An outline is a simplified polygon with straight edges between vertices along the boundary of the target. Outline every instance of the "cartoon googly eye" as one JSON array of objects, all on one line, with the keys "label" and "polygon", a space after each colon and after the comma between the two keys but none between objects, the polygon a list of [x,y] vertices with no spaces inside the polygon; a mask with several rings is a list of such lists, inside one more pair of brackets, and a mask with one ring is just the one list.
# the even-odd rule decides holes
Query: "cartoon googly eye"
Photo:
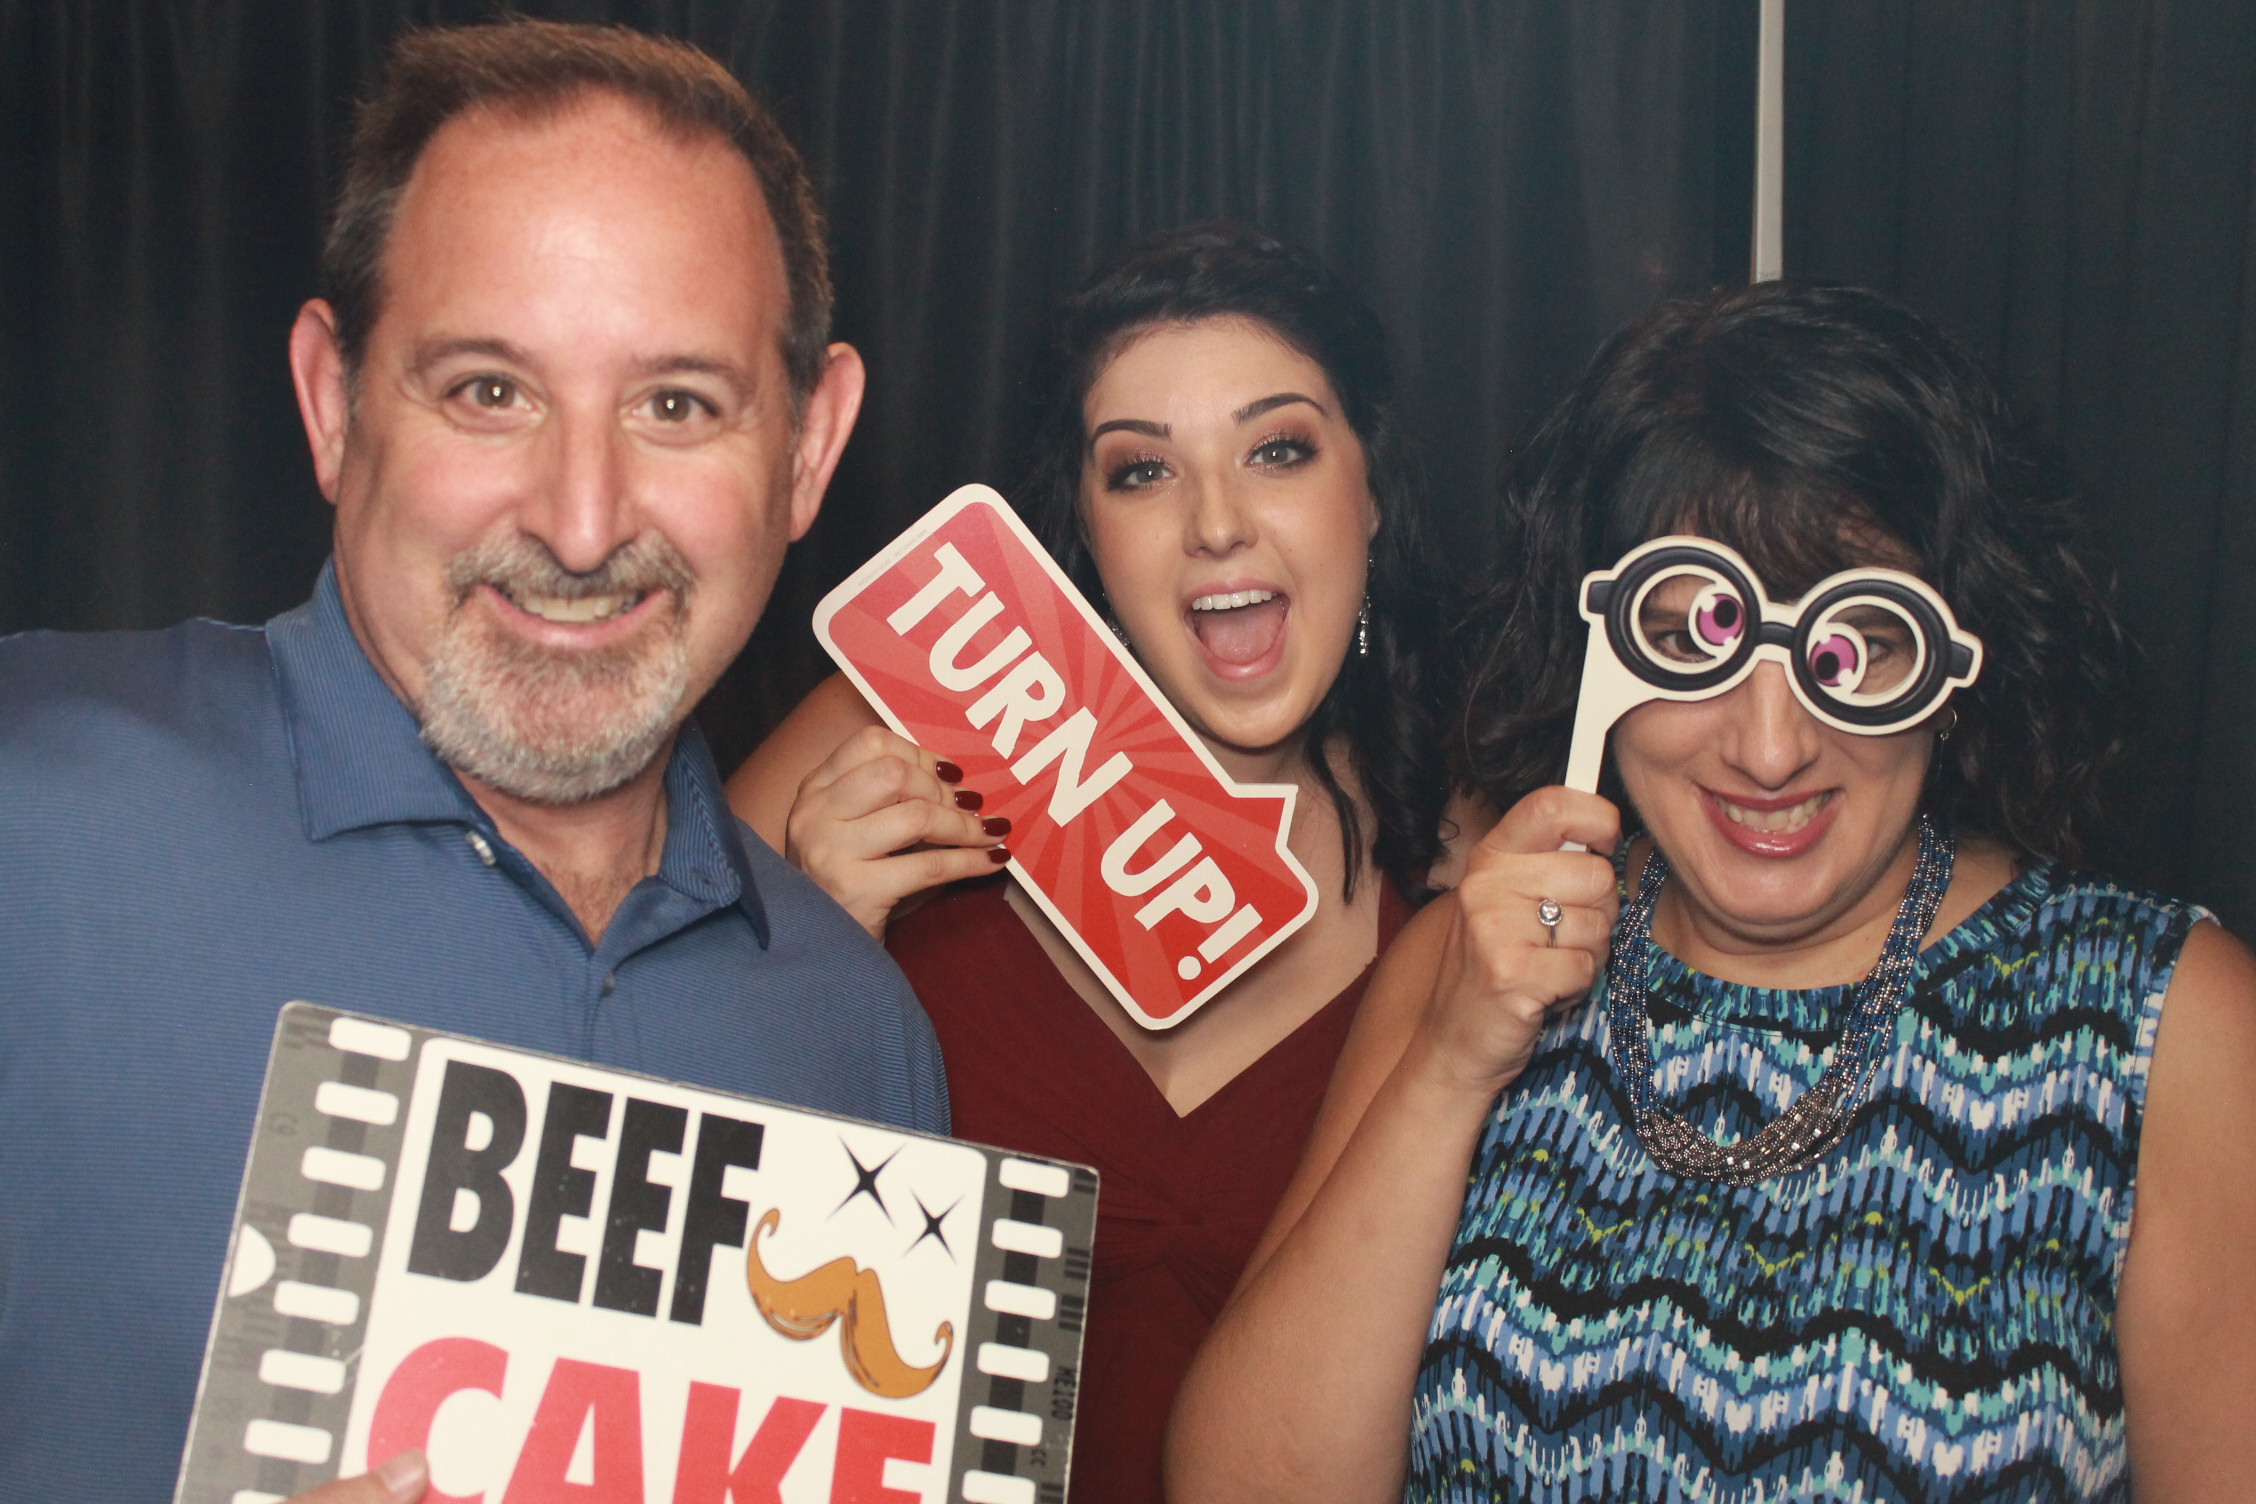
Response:
[{"label": "cartoon googly eye", "polygon": [[1861,634],[1844,624],[1835,623],[1813,636],[1808,648],[1808,658],[1811,674],[1819,685],[1838,692],[1853,693],[1860,687],[1869,655]]},{"label": "cartoon googly eye", "polygon": [[1806,626],[1802,639],[1803,684],[1813,692],[1825,694],[1838,705],[1873,706],[1892,703],[1918,681],[1929,658],[1926,629],[1916,615],[1901,601],[1875,590],[1859,590],[1827,602]]},{"label": "cartoon googly eye", "polygon": [[1689,614],[1690,635],[1695,643],[1713,655],[1721,656],[1728,652],[1744,633],[1747,625],[1747,610],[1731,586],[1718,582],[1706,587],[1694,598]]}]

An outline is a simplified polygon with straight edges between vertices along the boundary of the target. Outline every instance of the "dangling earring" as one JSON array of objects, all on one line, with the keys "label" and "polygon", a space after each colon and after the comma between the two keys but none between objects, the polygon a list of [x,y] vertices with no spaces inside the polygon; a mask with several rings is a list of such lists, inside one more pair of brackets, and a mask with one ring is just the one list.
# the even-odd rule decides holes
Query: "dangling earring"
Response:
[{"label": "dangling earring", "polygon": [[1949,718],[1937,733],[1937,744],[1947,743],[1959,723],[1959,715],[1955,706],[1946,706],[1946,710]]},{"label": "dangling earring", "polygon": [[1097,609],[1104,624],[1116,639],[1126,646],[1128,641],[1127,635],[1108,597],[1100,594],[1092,603]]},{"label": "dangling earring", "polygon": [[1373,560],[1367,548],[1365,566],[1366,588],[1362,596],[1357,615],[1355,640],[1357,657],[1367,659],[1369,654],[1370,597],[1368,584],[1373,568]]}]

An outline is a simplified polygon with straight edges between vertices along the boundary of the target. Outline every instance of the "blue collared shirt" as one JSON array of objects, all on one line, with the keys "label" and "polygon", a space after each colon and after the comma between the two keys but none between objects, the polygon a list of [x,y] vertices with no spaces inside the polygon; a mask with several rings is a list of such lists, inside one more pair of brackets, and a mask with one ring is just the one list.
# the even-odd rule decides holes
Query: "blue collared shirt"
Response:
[{"label": "blue collared shirt", "polygon": [[412,715],[379,677],[351,632],[329,570],[311,602],[255,630],[198,622],[147,634],[32,634],[0,641],[0,1499],[152,1501],[171,1497],[277,1010],[297,998],[671,1078],[926,1130],[948,1130],[944,1077],[929,1024],[893,963],[846,914],[733,818],[701,737],[685,729],[666,773],[669,822],[659,872],[632,890],[595,947],[559,895],[422,744]]}]

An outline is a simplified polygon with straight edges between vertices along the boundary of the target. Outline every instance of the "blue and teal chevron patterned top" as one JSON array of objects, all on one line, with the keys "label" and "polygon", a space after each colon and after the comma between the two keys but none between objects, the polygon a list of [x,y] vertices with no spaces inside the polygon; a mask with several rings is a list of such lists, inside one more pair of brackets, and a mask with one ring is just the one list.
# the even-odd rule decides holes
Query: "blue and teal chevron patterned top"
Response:
[{"label": "blue and teal chevron patterned top", "polygon": [[[1753,1504],[1757,1501],[2120,1500],[2126,1496],[2125,1434],[2113,1312],[2128,1231],[2147,1068],[2168,978],[2198,909],[2043,865],[2024,873],[1924,953],[1877,1083],[1842,1142],[1811,1167],[1748,1189],[1676,1179],[1644,1154],[1608,1059],[1606,1008],[1586,1005],[1555,1023],[1484,1133],[1417,1382],[1407,1497],[1419,1501]],[[1652,1051],[1663,1098],[1719,1140],[1749,1135],[1818,1077],[1852,988],[1774,991],[1709,979],[1656,949],[1651,964]]]}]

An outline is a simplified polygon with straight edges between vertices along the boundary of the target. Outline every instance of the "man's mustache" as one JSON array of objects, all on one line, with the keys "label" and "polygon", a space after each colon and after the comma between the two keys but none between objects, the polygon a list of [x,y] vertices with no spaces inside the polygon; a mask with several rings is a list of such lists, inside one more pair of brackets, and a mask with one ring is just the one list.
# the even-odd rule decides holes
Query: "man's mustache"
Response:
[{"label": "man's mustache", "polygon": [[696,580],[686,558],[661,534],[647,532],[616,549],[591,571],[577,572],[566,568],[542,540],[521,532],[512,531],[488,537],[453,557],[446,578],[458,606],[480,585],[488,585],[510,598],[543,597],[574,600],[613,595],[643,596],[664,591],[685,601]]},{"label": "man's mustache", "polygon": [[926,1367],[913,1366],[900,1357],[892,1343],[880,1279],[875,1270],[860,1268],[851,1257],[839,1257],[793,1280],[780,1280],[764,1269],[759,1250],[759,1238],[780,1226],[780,1210],[769,1209],[759,1221],[747,1246],[748,1283],[757,1306],[774,1331],[795,1341],[812,1340],[843,1316],[842,1349],[848,1370],[865,1391],[899,1400],[924,1391],[940,1376],[952,1352],[953,1330],[950,1321],[939,1322],[933,1340],[943,1348],[938,1360]]}]

